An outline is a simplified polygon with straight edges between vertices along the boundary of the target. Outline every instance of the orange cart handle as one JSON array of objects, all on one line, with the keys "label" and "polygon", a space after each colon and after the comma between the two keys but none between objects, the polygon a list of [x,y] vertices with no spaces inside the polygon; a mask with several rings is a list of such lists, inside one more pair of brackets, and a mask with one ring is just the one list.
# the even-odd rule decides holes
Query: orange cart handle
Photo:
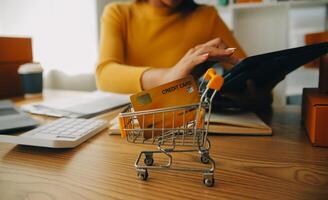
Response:
[{"label": "orange cart handle", "polygon": [[211,80],[212,77],[216,75],[216,70],[213,68],[209,68],[204,75],[204,79],[208,81]]},{"label": "orange cart handle", "polygon": [[215,90],[220,90],[223,85],[224,81],[223,77],[219,75],[217,75],[215,69],[211,68],[209,69],[208,69],[204,76],[204,79],[209,81],[207,85],[207,89],[208,88]]}]

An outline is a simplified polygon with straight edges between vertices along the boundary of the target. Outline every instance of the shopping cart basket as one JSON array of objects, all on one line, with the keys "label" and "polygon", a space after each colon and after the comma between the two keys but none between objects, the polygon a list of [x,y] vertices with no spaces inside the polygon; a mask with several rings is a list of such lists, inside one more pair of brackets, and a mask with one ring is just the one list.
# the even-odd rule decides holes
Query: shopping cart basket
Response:
[{"label": "shopping cart basket", "polygon": [[[150,144],[157,145],[158,150],[152,151],[142,151],[137,158],[135,165],[138,177],[143,180],[148,180],[148,169],[166,169],[199,172],[203,173],[203,181],[206,186],[213,186],[214,182],[215,161],[209,156],[210,142],[207,136],[211,110],[211,103],[216,93],[222,86],[223,82],[223,78],[216,74],[215,70],[211,68],[206,73],[202,82],[199,87],[200,89],[204,84],[204,80],[208,81],[206,88],[201,91],[201,95],[200,102],[196,104],[165,108],[133,112],[133,108],[129,108],[126,112],[120,114],[119,121],[122,137],[126,137],[128,142],[143,144]],[[191,152],[196,150],[200,155],[200,161],[205,164],[210,164],[210,167],[204,168],[178,167],[173,167],[172,162],[173,158],[172,153],[177,152]],[[168,161],[163,164],[155,165],[153,155],[159,153],[167,156]],[[153,120],[152,126],[144,127],[145,121],[150,119]],[[182,126],[176,126],[175,123],[178,120],[182,120]],[[214,90],[212,94],[208,96],[209,90]],[[160,126],[154,124],[160,120]],[[144,158],[144,164],[141,163],[141,158]],[[193,116],[193,120],[187,119]],[[179,146],[185,146],[182,148],[176,148]],[[209,113],[206,115],[206,111]]]}]

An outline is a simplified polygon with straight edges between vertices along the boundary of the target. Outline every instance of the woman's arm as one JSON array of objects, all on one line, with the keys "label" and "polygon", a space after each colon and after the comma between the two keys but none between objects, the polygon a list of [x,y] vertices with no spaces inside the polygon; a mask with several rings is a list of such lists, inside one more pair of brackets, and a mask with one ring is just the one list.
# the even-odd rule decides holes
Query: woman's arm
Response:
[{"label": "woman's arm", "polygon": [[102,19],[101,27],[100,54],[100,61],[97,67],[96,75],[98,88],[102,90],[121,93],[134,93],[142,90],[147,89],[190,75],[194,67],[208,59],[226,62],[234,62],[237,60],[232,55],[234,51],[233,49],[228,49],[221,39],[215,39],[191,49],[181,59],[176,65],[168,68],[142,67],[125,65],[125,51],[124,47],[125,35],[127,31],[124,24],[124,16],[120,16],[121,12],[115,5],[106,6]]},{"label": "woman's arm", "polygon": [[231,55],[234,53],[235,49],[231,48],[227,48],[225,44],[218,38],[210,41],[204,44],[199,45],[189,50],[180,60],[176,65],[170,68],[160,69],[151,69],[146,71],[142,76],[142,83],[143,89],[149,89],[156,86],[175,80],[185,77],[192,74],[194,68],[198,65],[208,60],[222,61],[222,62],[235,64],[237,61],[237,59]]},{"label": "woman's arm", "polygon": [[100,46],[100,52],[99,61],[96,72],[97,85],[100,90],[121,93],[134,93],[142,90],[141,85],[141,75],[150,67],[144,67],[125,65],[125,39],[126,29],[124,17],[119,9],[120,8],[113,3],[105,8],[101,21]]},{"label": "woman's arm", "polygon": [[130,94],[142,91],[141,80],[142,75],[149,67],[137,67],[120,64],[116,62],[110,62],[108,63],[103,63],[98,65],[96,73],[97,85],[100,90],[118,93],[125,93]]}]

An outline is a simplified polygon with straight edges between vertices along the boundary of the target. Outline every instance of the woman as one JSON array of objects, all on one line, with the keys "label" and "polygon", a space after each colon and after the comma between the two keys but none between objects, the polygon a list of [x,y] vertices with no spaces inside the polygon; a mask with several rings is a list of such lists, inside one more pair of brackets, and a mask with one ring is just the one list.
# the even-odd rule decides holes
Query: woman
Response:
[{"label": "woman", "polygon": [[96,73],[98,86],[101,90],[120,93],[134,93],[154,87],[186,76],[190,74],[196,66],[200,65],[206,61],[218,61],[226,67],[230,66],[226,64],[235,64],[246,55],[227,27],[218,15],[216,9],[210,6],[198,5],[191,0],[138,0],[132,3],[118,4],[111,4],[106,7],[103,14],[101,24],[100,57]]}]

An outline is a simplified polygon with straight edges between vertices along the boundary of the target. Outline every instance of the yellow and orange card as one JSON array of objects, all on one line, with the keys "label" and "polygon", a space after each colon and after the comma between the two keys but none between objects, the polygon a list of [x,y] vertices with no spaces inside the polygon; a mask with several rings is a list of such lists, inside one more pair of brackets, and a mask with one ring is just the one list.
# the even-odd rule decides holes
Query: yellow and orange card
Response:
[{"label": "yellow and orange card", "polygon": [[[192,104],[199,103],[200,97],[197,85],[191,75],[187,77],[153,88],[152,89],[135,94],[130,97],[131,103],[135,111],[143,111],[157,109],[180,106],[188,105]],[[149,129],[148,131],[144,131],[144,136],[146,139],[156,135],[160,134],[160,131],[151,131],[151,129],[158,128],[165,128],[163,129],[181,127],[186,123],[195,119],[196,115],[195,110],[189,110],[181,109],[174,112],[169,112],[153,114],[153,112],[148,113],[145,115],[141,115],[137,117],[140,127],[143,128]]]}]

